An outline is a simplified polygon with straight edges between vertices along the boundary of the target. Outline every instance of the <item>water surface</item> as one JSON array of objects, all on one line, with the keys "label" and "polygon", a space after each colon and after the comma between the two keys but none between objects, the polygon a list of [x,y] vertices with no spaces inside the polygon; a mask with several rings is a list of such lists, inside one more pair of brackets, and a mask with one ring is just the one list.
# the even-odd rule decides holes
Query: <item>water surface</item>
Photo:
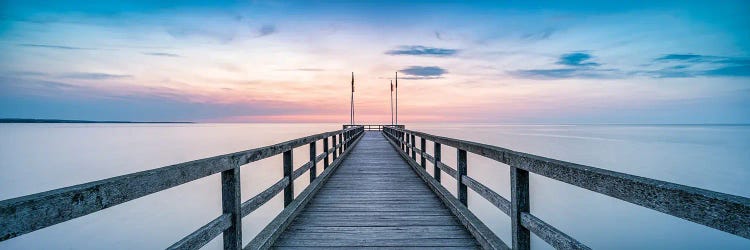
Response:
[{"label": "water surface", "polygon": [[[0,200],[236,151],[263,146],[316,133],[340,129],[340,124],[0,124],[0,196]],[[408,128],[444,136],[476,141],[549,157],[741,196],[750,197],[750,153],[750,126],[703,126],[531,125],[415,124],[407,124]],[[0,243],[0,249],[161,249],[173,243],[218,216],[221,210],[219,177],[214,175]],[[593,248],[606,249],[703,249],[707,248],[750,249],[750,241],[736,236],[532,174],[530,178],[532,213]],[[242,199],[248,199],[282,178],[281,157],[277,156],[241,167]],[[509,199],[508,167],[469,153],[469,174]],[[506,242],[510,244],[510,222],[507,216],[470,191],[469,207]],[[245,245],[282,209],[282,199],[278,195],[266,205],[243,219],[243,240]],[[295,150],[295,166],[301,166],[308,157],[307,146]],[[444,146],[442,154],[446,163],[455,167],[455,149]],[[531,246],[536,249],[549,249],[547,244],[534,236]],[[295,181],[297,194],[308,182],[306,175]],[[444,177],[444,185],[454,193],[456,184],[450,177]],[[220,250],[222,237],[218,237],[205,248]]]}]

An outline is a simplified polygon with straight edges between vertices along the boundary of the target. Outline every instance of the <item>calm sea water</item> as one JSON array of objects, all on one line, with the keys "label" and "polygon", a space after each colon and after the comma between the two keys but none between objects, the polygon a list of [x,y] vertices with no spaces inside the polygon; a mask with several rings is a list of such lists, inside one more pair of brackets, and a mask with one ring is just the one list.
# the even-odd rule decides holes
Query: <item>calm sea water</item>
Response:
[{"label": "calm sea water", "polygon": [[[341,129],[339,124],[0,124],[0,200],[216,155],[258,147],[320,132]],[[537,125],[406,124],[408,128],[445,136],[481,142],[544,156],[746,197],[750,196],[750,126],[699,126]],[[530,178],[531,213],[594,248],[606,249],[750,249],[749,240],[532,174]],[[214,175],[92,214],[2,242],[0,249],[160,249],[170,245],[219,215],[221,210],[219,177]],[[242,167],[242,200],[249,199],[281,178],[281,157],[277,156]],[[508,198],[510,193],[508,166],[469,154],[469,174]],[[470,193],[468,206],[506,242],[510,243],[510,219],[476,194]],[[282,198],[278,196],[243,220],[243,240],[246,245],[282,208]],[[442,153],[445,163],[455,167],[455,149],[444,147]],[[295,165],[300,167],[306,160],[307,148],[295,149]],[[539,250],[552,248],[533,235],[532,247]],[[307,185],[308,179],[303,177],[294,182],[298,193]],[[221,237],[217,237],[206,249],[220,249]],[[448,190],[455,191],[455,180],[443,178]]]}]

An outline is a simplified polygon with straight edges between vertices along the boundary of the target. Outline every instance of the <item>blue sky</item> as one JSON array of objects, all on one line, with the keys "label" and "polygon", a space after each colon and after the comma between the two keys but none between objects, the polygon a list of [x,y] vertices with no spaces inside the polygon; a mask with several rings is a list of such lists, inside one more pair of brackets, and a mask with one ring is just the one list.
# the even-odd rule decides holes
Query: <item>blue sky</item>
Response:
[{"label": "blue sky", "polygon": [[166,3],[147,1],[2,1],[0,9],[0,117],[112,120],[179,120],[233,122],[348,122],[349,78],[353,70],[357,80],[356,105],[361,122],[389,122],[389,82],[399,70],[399,106],[401,121],[536,123],[750,123],[750,31],[750,4],[746,1],[630,1],[622,3],[583,1],[495,1],[466,3],[462,1],[332,1],[328,2],[252,1],[177,1]]}]

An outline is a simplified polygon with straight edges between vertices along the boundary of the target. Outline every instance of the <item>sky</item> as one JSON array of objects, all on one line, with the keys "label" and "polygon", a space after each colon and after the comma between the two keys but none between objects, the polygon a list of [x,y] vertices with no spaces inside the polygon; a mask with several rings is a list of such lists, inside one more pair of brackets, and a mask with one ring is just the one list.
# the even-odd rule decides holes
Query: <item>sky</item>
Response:
[{"label": "sky", "polygon": [[288,1],[0,1],[0,118],[27,118],[150,121],[241,122],[349,122],[351,72],[355,72],[355,106],[357,123],[390,123],[390,82],[398,71],[399,122],[444,122],[534,124],[647,123],[663,124],[702,123],[750,123],[750,2],[742,1]]}]

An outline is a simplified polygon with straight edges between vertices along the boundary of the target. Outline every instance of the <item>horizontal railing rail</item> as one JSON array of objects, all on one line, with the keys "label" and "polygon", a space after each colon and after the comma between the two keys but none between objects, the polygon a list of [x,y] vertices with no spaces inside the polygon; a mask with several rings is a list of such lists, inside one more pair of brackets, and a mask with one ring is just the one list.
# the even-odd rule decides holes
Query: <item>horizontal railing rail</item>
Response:
[{"label": "horizontal railing rail", "polygon": [[[341,130],[323,133],[295,139],[269,146],[182,163],[58,189],[0,201],[0,242],[37,230],[92,213],[154,193],[215,174],[221,173],[222,193],[222,214],[168,248],[171,249],[198,249],[220,234],[224,234],[224,249],[241,249],[241,218],[257,209],[283,190],[285,207],[294,200],[293,180],[309,170],[311,183],[316,177],[316,164],[323,160],[324,171],[329,165],[329,157],[336,163],[339,163],[354,141],[364,133],[364,126],[351,126]],[[283,178],[264,191],[244,202],[240,201],[240,167],[243,165],[283,153],[283,162],[284,174]],[[310,160],[297,170],[292,167],[292,149],[309,144],[310,150]],[[316,154],[316,143],[321,139],[325,150],[322,154]],[[333,141],[329,149],[329,140]]]},{"label": "horizontal railing rail", "polygon": [[392,125],[374,124],[356,124],[352,125],[343,125],[344,130],[345,129],[349,127],[360,126],[364,127],[364,130],[367,131],[382,131],[385,126],[391,126],[401,128],[405,128],[405,126],[403,125]]},{"label": "horizontal railing rail", "polygon": [[[513,249],[529,249],[531,231],[556,248],[577,249],[587,249],[588,247],[531,214],[529,210],[529,187],[528,176],[530,172],[661,212],[739,236],[750,239],[750,199],[743,197],[602,169],[515,151],[495,146],[433,135],[396,127],[386,126],[383,131],[387,138],[392,141],[407,155],[411,151],[411,159],[405,158],[426,169],[425,161],[431,162],[434,167],[434,179],[439,183],[442,171],[457,179],[458,200],[467,207],[467,188],[471,189],[511,218]],[[467,152],[482,156],[509,165],[511,180],[511,200],[506,199],[481,183],[467,175]],[[451,168],[440,161],[441,145],[456,148],[458,169]],[[426,141],[433,141],[434,155],[424,152]],[[416,137],[420,138],[420,147],[416,146]],[[416,157],[416,153],[420,153],[420,163]]]}]

